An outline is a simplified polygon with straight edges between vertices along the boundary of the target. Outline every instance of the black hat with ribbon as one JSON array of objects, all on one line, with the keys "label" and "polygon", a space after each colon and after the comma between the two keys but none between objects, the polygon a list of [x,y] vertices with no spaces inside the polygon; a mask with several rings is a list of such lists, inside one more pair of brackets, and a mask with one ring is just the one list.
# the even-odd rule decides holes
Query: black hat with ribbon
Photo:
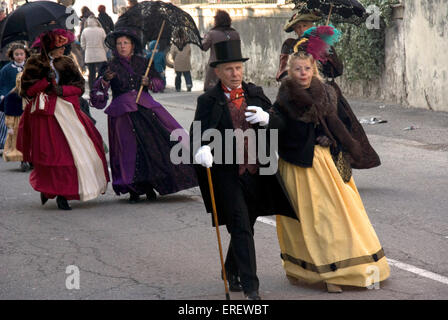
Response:
[{"label": "black hat with ribbon", "polygon": [[210,63],[210,67],[215,68],[218,64],[241,61],[242,63],[250,59],[248,58],[243,58],[241,50],[241,40],[230,40],[226,41],[219,42],[214,44],[214,48],[216,57],[216,59]]},{"label": "black hat with ribbon", "polygon": [[134,50],[135,53],[141,53],[142,49],[141,35],[141,31],[137,28],[130,26],[116,26],[113,32],[108,34],[105,39],[105,43],[107,47],[113,50],[116,49],[116,39],[122,36],[125,36],[131,39],[135,47]]}]

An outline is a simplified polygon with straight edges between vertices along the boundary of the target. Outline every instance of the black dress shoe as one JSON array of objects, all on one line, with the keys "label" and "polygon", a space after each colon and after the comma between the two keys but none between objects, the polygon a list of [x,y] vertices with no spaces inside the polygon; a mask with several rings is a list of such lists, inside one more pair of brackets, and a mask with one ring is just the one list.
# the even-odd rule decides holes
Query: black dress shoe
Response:
[{"label": "black dress shoe", "polygon": [[230,275],[227,276],[227,280],[229,285],[229,290],[233,292],[239,292],[243,291],[243,289],[238,276],[230,274]]},{"label": "black dress shoe", "polygon": [[245,293],[245,295],[247,300],[261,300],[261,296],[260,298],[258,291],[251,291],[253,292]]},{"label": "black dress shoe", "polygon": [[140,198],[140,197],[137,193],[131,192],[130,193],[129,203],[134,204],[138,202],[139,202]]},{"label": "black dress shoe", "polygon": [[45,197],[46,196],[42,193],[40,193],[41,204],[44,205],[49,199]]},{"label": "black dress shoe", "polygon": [[[232,292],[242,292],[243,290],[242,286],[239,279],[239,276],[233,274],[229,274],[227,273],[226,279],[228,283],[229,287],[229,290]],[[222,279],[223,279],[223,275],[221,274]]]},{"label": "black dress shoe", "polygon": [[57,196],[56,199],[57,205],[59,209],[64,210],[72,210],[72,208],[70,207],[66,198],[62,196]]},{"label": "black dress shoe", "polygon": [[151,190],[146,193],[147,200],[152,201],[156,200],[157,198],[157,196],[154,190]]}]

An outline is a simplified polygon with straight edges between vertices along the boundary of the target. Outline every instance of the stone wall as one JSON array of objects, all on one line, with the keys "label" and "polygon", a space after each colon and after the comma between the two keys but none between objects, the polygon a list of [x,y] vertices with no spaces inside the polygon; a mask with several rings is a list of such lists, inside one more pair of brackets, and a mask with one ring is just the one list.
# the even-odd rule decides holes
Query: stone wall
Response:
[{"label": "stone wall", "polygon": [[427,0],[415,1],[407,0],[395,7],[393,25],[386,31],[386,42],[385,69],[381,78],[376,81],[367,83],[365,82],[351,83],[343,79],[338,80],[342,89],[351,96],[359,98],[377,99],[410,107],[422,108],[439,111],[448,111],[448,0]]},{"label": "stone wall", "polygon": [[[286,20],[292,15],[290,6],[264,4],[262,5],[205,5],[201,6],[195,5],[182,6],[182,9],[190,13],[195,21],[202,36],[213,27],[215,14],[218,9],[226,10],[230,15],[232,19],[232,25],[240,34],[242,41],[242,50],[243,56],[251,58],[245,64],[245,79],[261,85],[267,85],[276,84],[275,75],[277,71],[279,54],[281,46],[284,40],[288,38],[288,34],[283,31],[283,26]],[[193,75],[196,77],[204,77],[205,67],[208,61],[209,56],[209,52],[203,52],[196,46],[192,46],[192,61]]]},{"label": "stone wall", "polygon": [[406,99],[410,105],[427,108],[433,110],[448,111],[448,0],[428,0],[412,1],[406,0],[405,5],[403,24],[405,61],[404,79]]},{"label": "stone wall", "polygon": [[[448,111],[448,1],[444,0],[402,0],[403,4],[396,7],[392,26],[386,32],[386,54],[385,69],[381,77],[375,81],[350,83],[343,78],[338,81],[346,95],[352,97],[401,104],[405,106],[423,108],[440,111]],[[250,58],[246,64],[246,80],[262,85],[276,85],[275,78],[281,45],[286,38],[296,35],[283,32],[283,26],[292,13],[290,5],[263,4],[264,5],[195,5],[181,6],[194,18],[202,36],[213,26],[213,18],[217,9],[223,9],[229,12],[233,20],[233,27],[241,33],[243,55]],[[204,52],[193,46],[193,75],[202,78],[210,52]]]}]

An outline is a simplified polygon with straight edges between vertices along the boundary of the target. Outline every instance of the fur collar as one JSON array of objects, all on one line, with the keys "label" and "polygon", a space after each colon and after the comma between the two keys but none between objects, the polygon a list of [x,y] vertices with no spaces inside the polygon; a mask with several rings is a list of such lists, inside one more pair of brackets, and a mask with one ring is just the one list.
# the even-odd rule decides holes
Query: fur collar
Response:
[{"label": "fur collar", "polygon": [[[299,86],[297,82],[289,77],[286,77],[282,82],[277,97],[277,101],[280,110],[292,119],[308,123],[319,124],[319,115],[323,116],[326,112],[329,102],[331,103],[335,102],[334,97],[332,99],[332,93],[326,84],[313,77],[311,84],[309,89],[304,89]],[[328,101],[329,99],[334,101]]]}]

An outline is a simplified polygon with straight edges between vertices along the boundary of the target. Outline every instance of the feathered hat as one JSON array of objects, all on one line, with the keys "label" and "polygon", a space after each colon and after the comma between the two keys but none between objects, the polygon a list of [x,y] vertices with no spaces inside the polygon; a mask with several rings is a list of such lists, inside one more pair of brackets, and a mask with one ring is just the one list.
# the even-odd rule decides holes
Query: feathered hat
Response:
[{"label": "feathered hat", "polygon": [[314,59],[324,63],[327,61],[327,56],[329,53],[331,45],[332,46],[339,40],[341,36],[341,32],[332,25],[322,26],[313,27],[304,32],[303,36],[297,41],[292,50],[295,52],[303,51],[313,56]]},{"label": "feathered hat", "polygon": [[284,27],[284,31],[290,33],[288,32],[292,32],[294,29],[294,25],[301,21],[314,22],[321,20],[322,18],[318,12],[307,9],[306,4],[302,3],[296,7],[297,10],[286,23]]},{"label": "feathered hat", "polygon": [[75,40],[75,35],[71,32],[67,30],[63,29],[53,29],[55,30],[48,31],[43,33],[39,36],[37,38],[34,42],[31,47],[36,48],[44,49],[48,53],[53,50],[59,48],[63,47],[71,43]]}]

